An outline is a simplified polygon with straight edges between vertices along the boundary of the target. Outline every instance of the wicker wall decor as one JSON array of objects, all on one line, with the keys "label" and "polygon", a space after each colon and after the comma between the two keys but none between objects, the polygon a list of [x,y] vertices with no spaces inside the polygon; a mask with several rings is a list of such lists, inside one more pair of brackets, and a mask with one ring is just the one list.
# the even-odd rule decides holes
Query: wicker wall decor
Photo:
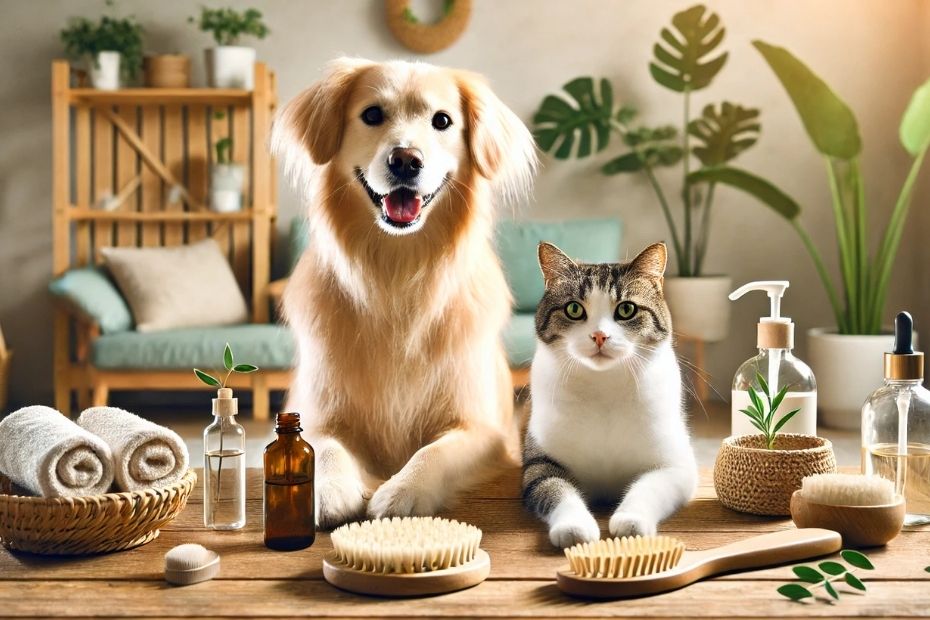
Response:
[{"label": "wicker wall decor", "polygon": [[387,23],[390,30],[396,39],[407,48],[415,52],[426,54],[434,53],[450,47],[463,33],[469,21],[471,10],[471,0],[444,0],[444,16],[436,23],[431,24],[419,22],[409,7],[409,0],[386,0]]}]

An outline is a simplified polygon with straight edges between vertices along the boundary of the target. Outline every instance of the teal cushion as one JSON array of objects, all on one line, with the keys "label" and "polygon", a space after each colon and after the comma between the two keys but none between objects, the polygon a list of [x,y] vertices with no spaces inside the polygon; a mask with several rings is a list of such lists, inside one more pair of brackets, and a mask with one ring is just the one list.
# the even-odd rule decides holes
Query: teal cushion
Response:
[{"label": "teal cushion", "polygon": [[134,324],[131,311],[114,283],[103,270],[91,267],[70,270],[50,282],[49,287],[51,293],[67,301],[98,324],[103,334],[114,334],[130,330]]},{"label": "teal cushion", "polygon": [[290,271],[294,271],[293,270],[309,243],[309,225],[307,221],[304,217],[295,217],[290,221],[289,240],[289,257]]},{"label": "teal cushion", "polygon": [[536,348],[535,313],[514,313],[502,334],[505,350],[511,367],[521,367],[528,366],[532,360]]},{"label": "teal cushion", "polygon": [[557,222],[505,221],[499,223],[496,238],[498,252],[513,293],[515,309],[522,312],[534,312],[536,307],[544,292],[542,276],[538,265],[537,248],[541,240],[553,243],[568,255],[583,262],[619,262],[622,230],[620,221],[615,219],[598,220],[576,220]]},{"label": "teal cushion", "polygon": [[221,366],[223,352],[226,342],[230,344],[237,360],[255,365],[262,369],[292,369],[295,358],[295,344],[288,327],[272,324],[244,324],[229,326],[189,328],[143,333],[133,331],[101,336],[95,340],[92,350],[92,363],[99,368],[181,370],[194,368],[213,369]]}]

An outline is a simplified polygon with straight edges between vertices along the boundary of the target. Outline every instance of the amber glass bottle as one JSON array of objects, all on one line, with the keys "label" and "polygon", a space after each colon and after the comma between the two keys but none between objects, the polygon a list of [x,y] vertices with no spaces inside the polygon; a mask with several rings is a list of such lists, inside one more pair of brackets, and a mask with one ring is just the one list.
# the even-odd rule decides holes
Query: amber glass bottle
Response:
[{"label": "amber glass bottle", "polygon": [[300,417],[299,413],[279,413],[276,418],[276,439],[264,449],[264,542],[267,547],[278,550],[294,550],[308,547],[314,542],[315,534],[314,485],[314,450],[301,436]]}]

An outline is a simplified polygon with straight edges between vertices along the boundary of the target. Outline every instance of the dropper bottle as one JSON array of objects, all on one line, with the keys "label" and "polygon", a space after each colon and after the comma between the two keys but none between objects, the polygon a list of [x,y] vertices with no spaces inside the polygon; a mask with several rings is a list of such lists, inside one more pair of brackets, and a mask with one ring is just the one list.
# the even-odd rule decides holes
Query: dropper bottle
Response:
[{"label": "dropper bottle", "polygon": [[204,527],[220,530],[234,530],[242,528],[246,524],[245,501],[245,433],[243,428],[236,420],[238,409],[238,399],[233,397],[232,388],[221,387],[217,392],[217,398],[212,400],[214,421],[204,430]]},{"label": "dropper bottle", "polygon": [[862,409],[862,472],[867,475],[879,475],[895,482],[897,492],[904,496],[906,505],[905,525],[917,525],[930,523],[930,392],[923,387],[924,369],[924,354],[913,350],[913,319],[909,313],[900,311],[895,320],[895,346],[892,352],[884,354],[884,384],[869,396]]},{"label": "dropper bottle", "polygon": [[750,386],[761,396],[762,390],[758,380],[759,375],[763,376],[769,389],[769,397],[774,399],[781,389],[787,386],[787,392],[775,416],[797,409],[798,413],[781,428],[779,432],[817,435],[817,395],[815,378],[809,366],[791,353],[794,346],[794,324],[790,318],[781,316],[781,301],[790,283],[786,281],[755,281],[746,284],[731,293],[728,298],[735,301],[750,291],[762,291],[767,293],[770,301],[770,315],[759,319],[757,326],[757,345],[759,353],[742,364],[734,377],[731,395],[731,434],[736,435],[751,435],[759,432],[752,424],[750,418],[740,411],[751,405]]}]

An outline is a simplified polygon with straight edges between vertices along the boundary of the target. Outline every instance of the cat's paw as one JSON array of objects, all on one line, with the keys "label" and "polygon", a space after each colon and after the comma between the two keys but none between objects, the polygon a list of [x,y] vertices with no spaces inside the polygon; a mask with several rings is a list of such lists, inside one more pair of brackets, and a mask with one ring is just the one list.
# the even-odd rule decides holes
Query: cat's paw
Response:
[{"label": "cat's paw", "polygon": [[600,536],[600,528],[592,515],[586,513],[577,515],[572,518],[566,518],[558,520],[551,525],[549,531],[549,537],[551,542],[555,547],[563,549],[584,542],[592,542],[598,540]]},{"label": "cat's paw", "polygon": [[321,530],[331,530],[364,514],[368,492],[360,480],[346,476],[322,478],[317,490],[317,523]]},{"label": "cat's paw", "polygon": [[641,535],[642,536],[654,535],[657,530],[657,523],[635,513],[619,511],[613,514],[609,522],[609,531],[612,536],[616,537]]},{"label": "cat's paw", "polygon": [[433,515],[442,508],[442,498],[440,494],[422,485],[407,483],[399,473],[383,484],[376,490],[368,504],[368,515],[372,518],[378,518],[398,516],[426,516]]}]

